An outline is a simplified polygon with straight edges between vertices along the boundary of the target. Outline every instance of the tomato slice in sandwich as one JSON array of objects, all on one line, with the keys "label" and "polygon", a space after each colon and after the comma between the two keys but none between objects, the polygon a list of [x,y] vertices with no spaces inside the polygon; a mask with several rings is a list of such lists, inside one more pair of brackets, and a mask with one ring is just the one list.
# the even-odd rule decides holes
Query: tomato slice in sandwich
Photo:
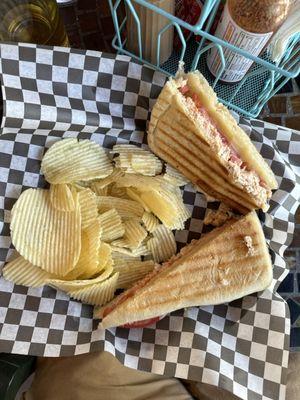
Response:
[{"label": "tomato slice in sandwich", "polygon": [[[121,327],[126,328],[143,328],[153,324],[157,322],[165,317],[165,315],[161,316],[151,318],[144,320],[136,321],[122,325],[121,326]],[[108,307],[104,312],[104,317],[110,313],[115,307]]]},{"label": "tomato slice in sandwich", "polygon": [[158,322],[159,320],[163,318],[164,317],[156,317],[148,319],[145,320],[137,321],[130,323],[125,324],[120,327],[127,328],[143,328],[153,324],[154,323]]}]

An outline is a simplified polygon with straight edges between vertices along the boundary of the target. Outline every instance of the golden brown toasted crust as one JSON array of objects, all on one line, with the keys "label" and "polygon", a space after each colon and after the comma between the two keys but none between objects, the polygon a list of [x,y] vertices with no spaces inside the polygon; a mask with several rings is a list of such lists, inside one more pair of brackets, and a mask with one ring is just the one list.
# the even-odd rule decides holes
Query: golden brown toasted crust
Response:
[{"label": "golden brown toasted crust", "polygon": [[[180,253],[168,262],[163,265],[161,271],[150,279],[143,288],[139,282],[134,296],[128,298],[120,304],[102,320],[101,327],[106,328],[155,317],[181,308],[193,306],[218,304],[230,301],[257,291],[264,290],[272,281],[272,265],[261,226],[256,214],[252,212],[238,220],[230,220],[222,226],[182,249]],[[251,251],[248,250],[251,241]]]}]

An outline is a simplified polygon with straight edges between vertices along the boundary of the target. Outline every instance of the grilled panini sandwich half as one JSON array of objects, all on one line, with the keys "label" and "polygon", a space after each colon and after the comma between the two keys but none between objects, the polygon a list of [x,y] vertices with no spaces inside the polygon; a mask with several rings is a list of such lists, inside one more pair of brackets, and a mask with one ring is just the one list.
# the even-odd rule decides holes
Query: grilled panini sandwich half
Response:
[{"label": "grilled panini sandwich half", "polygon": [[179,253],[161,266],[159,266],[142,280],[120,295],[110,303],[95,313],[95,318],[103,318],[100,327],[105,328],[120,326],[142,326],[142,324],[133,325],[138,321],[155,321],[157,317],[185,307],[208,305],[213,305],[231,301],[241,297],[265,289],[272,281],[272,267],[270,257],[260,223],[254,211],[238,219],[232,219],[225,224],[183,248]]},{"label": "grilled panini sandwich half", "polygon": [[213,198],[224,202],[232,209],[244,214],[254,209],[268,210],[268,201],[272,195],[272,190],[277,188],[277,183],[273,173],[256,149],[247,135],[238,125],[225,106],[218,102],[216,94],[202,75],[197,71],[186,74],[182,74],[176,79],[170,79],[164,87],[157,100],[152,112],[148,132],[148,143],[153,152],[181,172],[203,192]]}]

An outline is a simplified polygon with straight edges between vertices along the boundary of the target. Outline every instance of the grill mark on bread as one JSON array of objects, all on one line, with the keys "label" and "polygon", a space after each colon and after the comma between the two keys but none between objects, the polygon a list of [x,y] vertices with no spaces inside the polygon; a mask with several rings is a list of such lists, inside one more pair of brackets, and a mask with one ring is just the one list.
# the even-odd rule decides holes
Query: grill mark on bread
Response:
[{"label": "grill mark on bread", "polygon": [[[226,227],[230,230],[236,221],[233,219],[228,221],[220,228],[216,228],[209,233],[201,237],[201,244],[200,248],[195,244],[195,240],[185,246],[183,249],[169,260],[164,263],[161,268],[161,271],[168,267],[170,263],[174,264],[183,257],[187,258],[193,257],[193,253],[197,253],[206,243],[210,241],[214,241],[215,246],[218,246],[219,244],[224,242],[224,238],[221,236],[219,236],[219,230]],[[238,239],[241,243],[240,249],[246,248],[245,247],[243,239],[244,238],[243,234],[237,233],[233,231],[227,235],[228,243],[234,243]],[[249,232],[252,238],[256,238],[259,240],[252,244],[255,250],[260,249],[261,245],[260,240],[262,238],[257,238],[257,234],[253,232]],[[222,254],[227,254],[232,253],[232,248],[230,248],[227,253]]]},{"label": "grill mark on bread", "polygon": [[206,185],[206,183],[199,179],[196,180],[196,185],[202,188],[205,193],[209,194],[213,197],[215,198],[219,198],[219,201],[223,201],[229,205],[233,210],[236,210],[244,214],[248,213],[251,208],[249,206],[248,208],[244,207],[237,202],[221,193],[216,191],[210,187]]},{"label": "grill mark on bread", "polygon": [[[231,208],[245,214],[252,208],[248,207],[248,208],[244,207],[237,202],[221,194],[210,187],[206,185],[206,183],[198,178],[193,180],[195,181],[197,185],[198,183],[200,188],[200,185],[204,191],[204,192],[209,193],[214,197],[217,198],[217,197],[225,202],[230,205]],[[169,159],[168,161],[170,164],[175,161],[173,157],[169,155]],[[183,170],[186,171],[185,174],[188,177],[192,176],[191,175],[183,166]],[[176,165],[181,164],[181,166],[184,165],[177,160],[179,159],[176,159]],[[193,181],[191,178],[189,180]]]},{"label": "grill mark on bread", "polygon": [[160,97],[157,101],[160,105],[161,102],[163,106],[164,105],[168,106],[169,104],[169,102]]},{"label": "grill mark on bread", "polygon": [[[201,165],[208,164],[202,160],[199,156],[189,149],[181,142],[178,141],[181,140],[171,136],[171,134],[163,129],[160,125],[159,128],[170,141],[176,143],[179,149],[172,147],[172,150],[176,151],[178,155],[181,155],[183,159],[187,160],[187,164],[192,163],[195,168],[201,168],[197,164],[186,157],[185,154],[180,151],[181,148],[184,148],[186,152],[192,155],[194,159],[199,160]],[[211,167],[211,171],[223,181],[224,186],[228,186],[228,190],[238,195],[248,201],[250,196],[251,200],[250,204],[257,205],[254,197],[247,193],[239,187],[235,185],[228,185],[228,175],[223,173],[220,177],[220,172],[216,166],[213,170]],[[164,138],[157,138],[156,141],[162,142],[166,146],[171,147],[169,143],[164,140]],[[202,153],[202,149],[196,146],[195,146],[201,155]],[[193,175],[197,178],[199,176]]]},{"label": "grill mark on bread", "polygon": [[[230,248],[226,252],[218,253],[218,257],[219,259],[223,258],[223,262],[218,262],[218,268],[221,268],[225,265],[231,262],[230,260],[224,258],[234,252],[239,252],[240,257],[236,258],[238,255],[235,256],[235,260],[233,262],[235,263],[242,260],[253,261],[253,259],[262,254],[259,250],[259,244],[254,242],[253,247],[255,250],[255,255],[247,255],[247,249],[243,241],[240,246],[234,246]],[[200,260],[201,264],[206,262],[211,264],[214,260],[214,254],[210,251],[206,254],[201,253],[201,258]],[[183,254],[189,261],[193,263],[197,263],[197,255],[196,257],[191,254]],[[174,265],[182,258],[180,257],[171,263]],[[236,240],[233,238],[228,238],[228,242]],[[167,272],[167,266],[162,270]],[[168,264],[168,261],[162,265]],[[198,265],[195,269],[199,269]],[[189,271],[193,271],[193,269],[189,269]],[[221,241],[224,242],[224,240]]]},{"label": "grill mark on bread", "polygon": [[[174,136],[172,139],[169,133],[165,131],[160,127],[160,129],[165,135],[168,139],[170,139],[177,144],[180,148],[184,148],[186,152],[187,152],[193,157],[193,161],[186,157],[185,153],[181,152],[180,150],[173,147],[172,148],[173,151],[177,153],[180,157],[186,161],[187,165],[192,164],[196,170],[198,167],[200,170],[200,166],[195,163],[195,159],[198,160],[199,164],[204,165],[204,163],[201,158],[200,158],[193,152],[186,148],[183,143],[178,141]],[[169,143],[164,140],[163,138],[158,138],[157,141],[164,144],[166,146],[170,147]],[[241,191],[238,187],[234,191],[239,193]],[[192,172],[193,176],[197,179],[199,179],[199,177]],[[224,181],[225,185],[227,182],[221,175],[220,178]],[[212,169],[211,171],[216,175],[218,175],[216,171]],[[205,173],[202,174],[207,176]],[[163,150],[162,147],[161,150]]]},{"label": "grill mark on bread", "polygon": [[[230,193],[231,192],[232,197],[228,197],[221,192],[217,191],[213,187],[206,183],[206,187],[210,190],[205,191],[213,196],[218,192],[218,198],[223,199],[228,203],[230,199],[232,207],[244,213],[250,210],[257,205],[253,198],[251,196],[247,196],[247,193],[242,190],[240,190],[236,193],[232,191],[233,187],[232,185],[229,185],[227,181],[223,181],[223,189]],[[191,179],[191,175],[195,177],[194,173],[189,173],[189,171],[185,165],[181,163],[178,159],[173,157],[167,150],[162,148],[156,147],[156,150],[159,151],[159,149],[165,154],[173,161],[166,160],[171,164],[176,165],[181,164],[182,171],[188,178],[197,183],[201,182],[201,179],[199,177]],[[192,164],[196,169],[200,169],[200,166],[194,164],[191,160],[186,158],[183,154],[177,151],[177,155],[181,157],[188,165]],[[160,143],[167,147],[169,145],[162,139],[157,137],[156,142],[156,146]],[[205,174],[204,170],[201,170],[202,175],[208,180],[213,180],[214,178]],[[242,205],[235,199],[237,198],[242,199]],[[212,170],[211,171],[215,176],[219,176]],[[202,160],[199,158],[199,162],[203,165]],[[218,185],[221,189],[222,186]],[[175,141],[174,137],[172,141]],[[201,186],[201,184],[198,185]],[[205,188],[202,189],[205,190]]]},{"label": "grill mark on bread", "polygon": [[[189,256],[193,251],[194,250],[198,249],[197,242],[195,245],[196,240],[193,240],[180,250],[180,252],[175,255],[169,260],[164,263],[163,263],[162,267],[166,266],[164,265],[170,263],[170,261],[174,262],[183,257],[184,256]],[[219,234],[220,229],[224,229],[226,227],[231,228],[229,227],[238,221],[234,219],[230,219],[221,227],[217,228],[201,237],[201,247],[207,242],[210,240],[215,240],[215,239]]]},{"label": "grill mark on bread", "polygon": [[[217,254],[220,255],[219,259],[223,258],[223,263],[218,262],[218,268],[222,269],[223,264],[235,263],[241,260],[247,260],[247,263],[251,259],[251,263],[257,257],[262,254],[260,241],[253,242],[253,247],[255,251],[255,255],[247,255],[247,249],[243,239],[244,235],[233,231],[227,235],[227,240],[230,247],[231,242],[233,245],[223,252]],[[222,234],[215,239],[213,239],[212,234],[207,234],[211,237],[207,239],[207,235],[200,239],[201,247],[195,246],[193,242],[188,245],[184,253],[180,252],[162,265],[159,276],[170,275],[168,268],[171,263],[176,268],[178,262],[180,263],[182,257],[193,264],[197,263],[197,254],[205,243],[207,243],[208,239],[213,240],[215,247],[224,243],[224,238]],[[214,256],[210,249],[207,249],[207,254],[204,248],[201,254],[201,265],[205,262],[212,264]],[[244,253],[238,260],[235,255],[235,261],[226,260],[225,257],[226,257],[234,252],[239,254]],[[257,238],[256,234],[250,232],[249,234],[253,238]],[[199,269],[198,265],[195,269],[188,269],[191,271]],[[155,279],[155,274],[152,278]],[[211,233],[215,233],[213,230]]]},{"label": "grill mark on bread", "polygon": [[[216,95],[208,83],[198,71],[184,75],[184,79],[188,79],[188,84],[192,91],[197,94],[202,102],[204,107],[216,124],[221,132],[233,143],[238,142],[238,148],[243,159],[251,164],[260,177],[273,189],[279,187],[272,172],[262,158],[257,152],[253,145],[246,134],[238,125],[225,106],[218,102]],[[184,110],[188,119],[193,123],[193,118],[188,112],[185,107],[184,102],[180,101],[180,97],[178,95],[178,80],[171,79],[167,82],[157,100],[163,99],[168,102],[172,102],[172,106]],[[245,151],[243,147],[247,148]]]},{"label": "grill mark on bread", "polygon": [[[152,278],[153,277],[158,274],[158,270],[154,270],[148,274],[142,279],[140,280],[136,283],[130,288],[126,290],[111,301],[102,307],[103,312],[101,313],[105,313],[105,310],[109,308],[117,306],[119,304],[124,302],[133,295],[137,288],[141,287],[142,288],[146,286],[147,284]],[[126,298],[125,299],[125,300],[122,299]],[[129,296],[128,298],[126,297]]]},{"label": "grill mark on bread", "polygon": [[[214,170],[218,172],[218,175],[222,176],[227,183],[230,176],[228,167],[227,162],[217,155],[217,153],[212,151],[209,144],[201,139],[200,136],[195,133],[193,129],[188,130],[189,135],[194,135],[192,136],[196,139],[189,142],[191,142],[188,146],[195,148],[194,153],[192,153],[197,159],[197,154],[195,154],[195,151],[201,153],[203,160],[204,158],[207,165],[210,162],[212,158],[215,160],[214,166]],[[157,128],[161,130],[164,134],[168,133],[168,129],[172,129],[172,131],[176,132],[178,136],[182,139],[189,141],[189,137],[184,133],[186,129],[180,122],[175,114],[173,117],[169,114],[169,118],[176,121],[176,125],[182,129],[177,129],[169,124],[163,120],[158,121]],[[263,202],[260,197],[246,191],[244,185],[233,180],[231,184],[232,188],[238,190],[240,193],[245,194],[247,199],[252,198],[254,206],[262,206],[267,201],[267,197]],[[173,136],[168,135],[172,144]],[[203,146],[199,147],[197,143],[201,142]],[[163,130],[161,125],[166,126]],[[171,109],[170,112],[173,111],[173,115],[175,111]],[[159,137],[159,133],[156,139],[156,141]],[[184,116],[185,120],[188,117]]]},{"label": "grill mark on bread", "polygon": [[[222,262],[218,262],[212,258],[213,254],[211,253],[209,254],[205,257],[200,259],[199,257],[195,257],[190,261],[193,263],[198,263],[197,259],[199,259],[201,263],[201,264],[206,263],[208,265],[204,265],[199,268],[197,265],[195,268],[189,268],[189,272],[201,271],[201,273],[213,267],[210,265],[214,262],[217,262],[217,266],[216,264],[217,270],[224,271],[224,266],[230,264],[228,263],[235,264],[243,260],[243,261],[252,262],[256,259],[261,255],[261,253],[255,252],[255,257],[254,255],[250,255],[244,254],[237,258],[235,258],[235,261],[230,262],[230,260],[225,260]],[[179,275],[183,272],[177,271],[172,272],[174,273],[169,273],[168,276],[171,277],[178,275]],[[226,253],[222,253],[220,258],[224,255],[231,253],[229,252]],[[239,266],[238,269],[242,269],[244,268]],[[243,251],[244,253],[245,246],[243,246]]]},{"label": "grill mark on bread", "polygon": [[[200,128],[194,123],[196,122],[192,121],[183,111],[179,110],[181,109],[177,110],[171,109],[170,112],[172,112],[174,115],[177,125],[178,125],[185,130],[188,128],[182,124],[178,118],[178,117],[182,116],[182,119],[186,120],[184,121],[188,120],[188,123],[192,125],[196,130]],[[199,135],[198,135],[193,131],[188,131],[194,136],[195,136],[198,141],[209,148],[209,142],[207,141]],[[168,124],[164,121],[160,121],[163,123],[167,125]],[[171,126],[172,130],[175,129],[173,126]]]},{"label": "grill mark on bread", "polygon": [[[195,147],[197,151],[204,154],[207,158],[211,158],[211,150],[209,147],[209,145],[193,132],[192,131],[192,135],[196,138],[196,141],[189,143],[192,147]],[[228,177],[228,171],[224,165],[220,163],[218,158],[214,156],[214,158],[216,162],[215,169],[223,176],[227,179]],[[177,125],[183,130],[181,130],[177,129],[173,127],[170,127],[174,132],[178,133],[179,136],[189,142],[189,138],[188,135],[185,135],[183,129],[187,130],[186,129],[179,121]],[[163,121],[159,121],[159,122],[167,127],[169,127],[167,123]],[[197,141],[200,142],[202,146],[198,146]],[[165,134],[166,131],[160,128]],[[196,157],[198,156],[194,153]]]},{"label": "grill mark on bread", "polygon": [[[233,280],[235,276],[242,274],[243,270],[244,269],[240,269],[231,274],[227,276],[221,277],[219,283],[215,281],[211,280],[210,284],[211,288],[207,286],[203,287],[203,281],[199,282],[199,287],[193,275],[194,269],[189,269],[189,273],[191,276],[191,285],[196,292],[197,290],[197,294],[191,293],[184,294],[184,300],[193,299],[198,296],[205,295],[209,297],[209,295],[217,290],[222,287],[222,290],[226,289],[227,285],[222,282],[222,278],[226,279],[230,281],[228,288],[231,292],[236,288],[240,288],[240,283],[235,284],[230,280],[230,276]],[[162,300],[166,294],[166,289],[170,295],[172,291],[178,289],[178,276],[174,275],[168,277],[168,284],[167,288],[158,289],[151,291],[151,307],[155,306],[160,306],[173,302],[177,299],[179,300],[180,296],[169,296],[166,300]],[[243,277],[250,283],[254,283],[261,274],[267,272],[267,268],[265,271],[262,271],[260,266],[256,266],[251,272],[253,272]],[[144,307],[139,307],[139,311],[147,308],[146,304]],[[174,285],[170,287],[170,282],[175,281]],[[258,257],[252,257],[251,262],[253,262],[255,258],[261,258],[257,256]],[[129,298],[124,300],[124,304],[131,299]],[[183,288],[180,292],[184,291],[184,286]],[[182,276],[182,273],[177,274]],[[183,306],[179,307],[182,308]]]},{"label": "grill mark on bread", "polygon": [[[154,116],[153,120],[152,118],[152,114],[156,111],[155,106],[151,113],[151,117],[150,122],[151,120],[153,121],[154,119],[154,126],[151,133],[151,125],[149,128],[149,133],[151,137],[155,135],[154,134],[156,130],[159,120],[159,119],[162,115],[162,118],[164,115],[168,110],[171,106],[168,102],[167,105],[161,112],[158,112],[158,116],[156,117]],[[150,145],[150,141],[152,140],[149,140],[149,147]],[[153,145],[155,144],[152,141]]]}]

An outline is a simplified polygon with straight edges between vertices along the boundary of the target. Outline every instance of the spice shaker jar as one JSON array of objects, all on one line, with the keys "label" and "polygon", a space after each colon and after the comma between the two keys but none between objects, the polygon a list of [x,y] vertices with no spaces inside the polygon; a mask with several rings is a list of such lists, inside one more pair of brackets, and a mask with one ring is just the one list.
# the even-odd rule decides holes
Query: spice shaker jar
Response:
[{"label": "spice shaker jar", "polygon": [[[140,4],[133,2],[135,10],[140,20],[141,30],[142,53],[142,57],[150,63],[156,64],[157,58],[156,59],[157,51],[157,42],[159,31],[167,25],[170,21],[165,17]],[[127,20],[126,26],[127,32],[127,41],[126,48],[131,52],[139,56],[138,33],[137,24],[128,6],[126,6]],[[166,61],[170,56],[173,50],[174,27],[170,26],[161,36],[160,47],[160,58],[159,62],[160,64]],[[173,15],[175,11],[175,0],[149,0],[148,2],[156,6]]]},{"label": "spice shaker jar", "polygon": [[[246,51],[253,56],[258,56],[266,46],[274,33],[276,32],[287,17],[290,1],[286,0],[227,0],[223,13],[215,33],[215,36]],[[223,82],[230,83],[235,83],[240,81],[245,75],[254,61],[228,49],[223,47],[224,56],[226,63],[225,69],[220,78]],[[216,77],[221,66],[221,61],[219,53],[216,48],[212,48],[207,58],[207,65],[210,72]]]}]

